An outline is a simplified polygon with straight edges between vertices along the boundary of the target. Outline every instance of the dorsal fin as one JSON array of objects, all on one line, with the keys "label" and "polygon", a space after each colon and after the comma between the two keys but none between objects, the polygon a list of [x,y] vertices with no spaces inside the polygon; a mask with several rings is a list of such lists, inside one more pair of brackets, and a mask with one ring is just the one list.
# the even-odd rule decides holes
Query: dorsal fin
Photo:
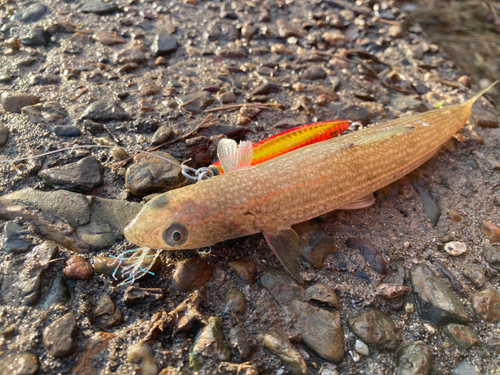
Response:
[{"label": "dorsal fin", "polygon": [[244,167],[250,166],[252,161],[253,153],[252,143],[249,141],[242,141],[238,146],[235,140],[229,139],[221,139],[218,144],[217,150],[217,154],[220,161],[223,169],[225,173],[231,172]]}]

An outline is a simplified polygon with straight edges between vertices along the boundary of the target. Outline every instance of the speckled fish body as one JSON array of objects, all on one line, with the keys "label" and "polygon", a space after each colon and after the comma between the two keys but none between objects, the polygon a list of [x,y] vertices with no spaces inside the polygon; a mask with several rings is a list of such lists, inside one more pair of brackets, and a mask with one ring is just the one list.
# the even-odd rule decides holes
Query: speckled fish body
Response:
[{"label": "speckled fish body", "polygon": [[[363,130],[308,146],[280,156],[257,165],[248,167],[160,195],[147,203],[125,230],[125,236],[132,243],[153,248],[174,250],[199,248],[227,240],[261,232],[274,233],[288,229],[294,224],[300,223],[336,209],[367,195],[401,178],[425,162],[464,125],[470,116],[473,103],[484,91],[467,102],[416,115],[385,122]],[[175,233],[175,242],[170,236]]]}]

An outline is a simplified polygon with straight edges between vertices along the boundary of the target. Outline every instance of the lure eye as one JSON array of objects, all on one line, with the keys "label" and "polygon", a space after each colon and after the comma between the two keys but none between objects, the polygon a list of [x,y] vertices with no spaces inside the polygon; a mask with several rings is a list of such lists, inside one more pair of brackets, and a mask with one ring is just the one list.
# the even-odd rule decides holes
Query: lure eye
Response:
[{"label": "lure eye", "polygon": [[185,243],[187,239],[188,232],[185,226],[181,224],[173,224],[166,229],[163,234],[163,238],[166,243],[170,246],[174,247],[179,246]]}]

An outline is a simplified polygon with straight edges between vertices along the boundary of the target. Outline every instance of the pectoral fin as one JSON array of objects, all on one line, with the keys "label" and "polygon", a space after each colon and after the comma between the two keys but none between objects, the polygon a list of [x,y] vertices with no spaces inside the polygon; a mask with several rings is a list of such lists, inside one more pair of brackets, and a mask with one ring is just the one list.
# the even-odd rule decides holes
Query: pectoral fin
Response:
[{"label": "pectoral fin", "polygon": [[241,141],[238,146],[235,140],[227,139],[221,139],[218,144],[217,149],[217,154],[225,173],[231,172],[244,167],[250,166],[253,158],[253,152],[252,143],[249,141]]},{"label": "pectoral fin", "polygon": [[296,232],[292,229],[285,230],[281,230],[277,232],[263,232],[264,237],[269,245],[284,267],[297,281],[302,282],[302,279],[299,272],[298,258],[300,254],[300,239]]},{"label": "pectoral fin", "polygon": [[339,208],[339,210],[353,210],[360,209],[372,206],[375,202],[375,199],[372,193],[368,195],[363,197],[346,205]]}]

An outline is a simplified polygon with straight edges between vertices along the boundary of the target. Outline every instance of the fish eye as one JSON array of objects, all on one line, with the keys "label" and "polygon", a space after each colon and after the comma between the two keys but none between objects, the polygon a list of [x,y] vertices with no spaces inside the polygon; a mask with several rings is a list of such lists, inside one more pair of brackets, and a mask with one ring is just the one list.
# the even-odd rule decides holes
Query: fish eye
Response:
[{"label": "fish eye", "polygon": [[187,239],[188,233],[187,229],[184,225],[176,223],[170,226],[164,231],[163,236],[164,241],[170,246],[174,247],[179,246],[185,243]]}]

